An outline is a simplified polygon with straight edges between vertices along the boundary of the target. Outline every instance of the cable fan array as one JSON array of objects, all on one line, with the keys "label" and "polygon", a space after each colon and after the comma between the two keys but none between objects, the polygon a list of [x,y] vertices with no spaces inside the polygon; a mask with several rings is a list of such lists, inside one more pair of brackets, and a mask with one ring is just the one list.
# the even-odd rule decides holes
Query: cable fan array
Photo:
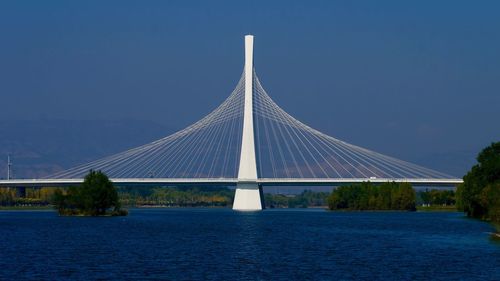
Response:
[{"label": "cable fan array", "polygon": [[260,178],[346,178],[384,178],[389,179],[404,178],[454,178],[448,175],[359,147],[347,143],[324,134],[298,121],[283,110],[271,99],[262,86],[254,71],[253,89],[254,93],[254,119],[256,130],[256,146],[258,174]]},{"label": "cable fan array", "polygon": [[236,178],[239,161],[239,155],[241,143],[243,119],[244,99],[244,76],[243,74],[235,89],[230,95],[219,107],[199,121],[180,131],[164,138],[142,146],[52,175],[47,177],[59,179],[66,178],[83,178],[90,169],[104,171],[110,178]]},{"label": "cable fan array", "polygon": [[[346,143],[315,130],[295,119],[279,107],[266,93],[254,71],[253,76],[253,113],[257,166],[259,178],[280,178],[284,179],[303,178],[319,179],[324,178],[374,178],[397,179],[426,178],[432,179],[454,178],[448,175]],[[48,178],[82,178],[90,169],[101,170],[113,178],[222,178],[237,179],[243,124],[245,82],[244,72],[236,87],[229,97],[216,109],[198,122],[174,134],[148,144],[49,176]]]}]

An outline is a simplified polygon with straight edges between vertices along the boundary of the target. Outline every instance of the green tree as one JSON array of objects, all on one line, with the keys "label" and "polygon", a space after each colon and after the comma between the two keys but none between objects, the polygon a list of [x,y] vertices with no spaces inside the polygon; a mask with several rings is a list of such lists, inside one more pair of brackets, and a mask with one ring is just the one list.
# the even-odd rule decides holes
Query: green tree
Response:
[{"label": "green tree", "polygon": [[419,203],[422,204],[436,205],[443,206],[448,206],[455,205],[456,203],[456,199],[455,192],[452,190],[442,190],[434,189],[430,190],[426,189],[427,190],[418,192],[418,196],[420,197]]},{"label": "green tree", "polygon": [[109,209],[113,209],[113,214],[126,214],[120,209],[121,205],[118,199],[118,194],[116,189],[112,183],[105,174],[100,171],[95,171],[91,170],[85,177],[81,186],[77,187],[74,186],[69,188],[65,194],[60,190],[54,191],[53,201],[54,205],[60,214],[79,214],[95,216],[104,215]]},{"label": "green tree", "polygon": [[86,176],[80,189],[78,190],[81,202],[83,203],[83,209],[91,215],[104,215],[108,209],[113,208],[116,210],[120,210],[120,203],[118,199],[118,194],[116,189],[112,183],[106,175],[100,171],[95,171],[91,170]]},{"label": "green tree", "polygon": [[378,185],[374,185],[369,182],[365,182],[358,184],[353,184],[346,186],[341,186],[333,190],[327,201],[330,210],[336,210],[345,209],[350,210],[407,210],[414,211],[415,207],[416,197],[415,192],[409,183],[401,183],[389,182]]},{"label": "green tree", "polygon": [[408,210],[412,211],[416,210],[415,201],[416,203],[416,195],[410,183],[400,183],[398,187],[400,190],[399,206],[399,210]]},{"label": "green tree", "polygon": [[66,197],[63,193],[61,189],[58,189],[54,192],[52,202],[58,211],[60,213],[64,212],[64,210],[68,208],[67,203]]},{"label": "green tree", "polygon": [[488,184],[482,191],[480,196],[482,205],[485,206],[486,212],[485,217],[490,220],[497,222],[500,222],[500,182],[497,181],[496,183]]},{"label": "green tree", "polygon": [[495,142],[481,151],[477,158],[478,164],[474,165],[470,171],[463,178],[464,182],[457,189],[457,204],[459,209],[465,212],[468,216],[483,219],[491,219],[500,222],[500,216],[497,215],[500,208],[500,142]]}]

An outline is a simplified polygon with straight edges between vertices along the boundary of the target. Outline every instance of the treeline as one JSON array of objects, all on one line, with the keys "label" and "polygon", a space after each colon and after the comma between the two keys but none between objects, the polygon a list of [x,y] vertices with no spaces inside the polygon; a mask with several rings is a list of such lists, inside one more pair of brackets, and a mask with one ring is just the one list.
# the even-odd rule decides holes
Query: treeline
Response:
[{"label": "treeline", "polygon": [[481,151],[477,157],[478,162],[463,178],[464,182],[457,189],[457,204],[460,210],[464,211],[468,216],[485,220],[489,220],[500,223],[500,142],[495,142]]},{"label": "treeline", "polygon": [[[231,206],[234,196],[234,190],[224,187],[121,187],[117,187],[118,198],[121,205],[133,207],[148,206],[188,207],[209,206]],[[20,197],[16,188],[0,188],[0,206],[4,207],[21,206],[25,206],[40,207],[53,205],[57,203],[66,203],[56,200],[61,200],[60,194],[66,195],[73,194],[65,199],[68,205],[75,205],[70,203],[78,194],[79,187],[61,188],[47,187],[41,188],[25,188],[25,194]],[[62,193],[57,193],[59,189]]]},{"label": "treeline", "polygon": [[130,187],[128,188],[119,188],[118,193],[121,203],[126,206],[155,206],[178,207],[192,207],[215,206],[225,207],[232,204],[234,196],[234,191],[224,187],[157,187],[153,188],[147,187]]},{"label": "treeline", "polygon": [[426,206],[454,206],[456,203],[456,196],[454,190],[440,190],[434,189],[430,190],[426,190],[417,192],[417,203]]},{"label": "treeline", "polygon": [[47,206],[52,204],[53,195],[57,188],[51,187],[45,187],[43,188],[25,188],[25,193],[23,197],[19,196],[16,188],[0,188],[0,206],[6,207],[13,206]]},{"label": "treeline", "polygon": [[416,211],[416,194],[410,183],[399,183],[391,182],[383,183],[379,185],[375,185],[369,182],[364,182],[359,184],[353,184],[345,186],[341,186],[333,190],[331,194],[328,198],[328,206],[330,210],[401,210]]},{"label": "treeline", "polygon": [[267,208],[297,208],[318,207],[322,207],[327,205],[327,199],[330,194],[329,192],[314,192],[310,190],[306,190],[301,193],[296,195],[273,194],[267,193],[264,196],[264,200]]}]

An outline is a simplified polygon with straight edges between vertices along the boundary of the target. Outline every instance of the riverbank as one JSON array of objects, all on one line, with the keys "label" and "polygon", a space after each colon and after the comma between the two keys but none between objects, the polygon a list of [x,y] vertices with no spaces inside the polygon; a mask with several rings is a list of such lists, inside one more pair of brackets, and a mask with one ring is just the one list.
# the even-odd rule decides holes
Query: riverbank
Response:
[{"label": "riverbank", "polygon": [[46,206],[0,206],[0,210],[53,210],[53,206],[49,205],[44,205]]},{"label": "riverbank", "polygon": [[[231,206],[207,205],[192,205],[188,206],[172,205],[158,204],[160,205],[127,205],[123,207],[128,208],[146,208],[144,209],[153,208],[175,208],[173,209],[182,208],[217,208],[215,209],[231,208]],[[0,210],[53,210],[55,206],[51,205],[47,205],[43,206],[0,206]],[[419,206],[416,211],[429,212],[457,212],[456,206],[435,206],[425,207]],[[328,206],[320,206],[298,207],[282,207],[284,206],[277,207],[271,206],[266,209],[305,209],[303,208],[311,209],[321,209],[328,210]],[[398,211],[396,210],[334,210],[337,211],[342,211],[377,212]]]},{"label": "riverbank", "polygon": [[491,234],[492,238],[495,240],[496,240],[500,241],[500,224],[498,223],[492,223],[496,230],[496,231]]}]

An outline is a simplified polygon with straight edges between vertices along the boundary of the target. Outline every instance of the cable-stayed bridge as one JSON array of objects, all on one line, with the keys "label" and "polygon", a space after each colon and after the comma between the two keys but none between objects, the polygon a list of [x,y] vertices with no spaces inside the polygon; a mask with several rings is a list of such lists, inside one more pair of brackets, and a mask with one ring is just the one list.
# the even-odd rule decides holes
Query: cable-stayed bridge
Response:
[{"label": "cable-stayed bridge", "polygon": [[455,185],[462,182],[461,179],[353,145],[324,134],[304,124],[291,116],[277,105],[263,88],[253,65],[253,36],[247,35],[245,39],[245,64],[243,73],[234,90],[222,104],[205,117],[188,127],[171,135],[148,144],[63,171],[42,179],[0,181],[0,186],[67,186],[81,183],[90,169],[104,171],[116,185],[190,185],[195,184],[236,185],[236,192],[233,208],[239,210],[262,210],[262,185],[334,185],[367,181],[379,183],[388,181],[409,182],[415,185]]}]

